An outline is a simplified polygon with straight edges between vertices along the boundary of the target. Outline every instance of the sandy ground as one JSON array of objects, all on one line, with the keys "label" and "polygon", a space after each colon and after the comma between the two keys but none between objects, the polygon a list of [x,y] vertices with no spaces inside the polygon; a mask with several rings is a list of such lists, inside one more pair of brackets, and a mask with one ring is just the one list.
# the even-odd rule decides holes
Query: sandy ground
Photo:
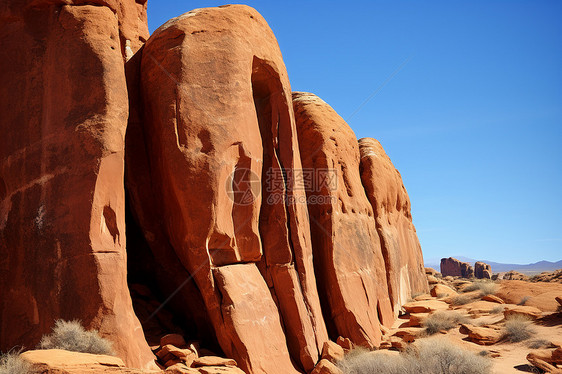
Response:
[{"label": "sandy ground", "polygon": [[[562,344],[562,313],[558,313],[549,311],[543,311],[543,318],[533,322],[532,327],[534,334],[530,339],[519,343],[501,342],[490,345],[480,345],[470,341],[465,334],[459,333],[459,326],[448,331],[439,334],[442,338],[450,340],[452,344],[456,344],[476,353],[487,351],[493,362],[493,374],[528,373],[539,373],[539,371],[527,361],[526,356],[535,349],[529,347],[530,343],[535,340],[545,340],[559,345]],[[487,325],[502,327],[505,321],[503,313],[476,312],[477,319],[473,316],[469,319],[469,323],[476,326]],[[459,312],[464,313],[475,309],[479,310],[482,304],[486,304],[488,302],[476,301],[462,306],[452,307]],[[398,319],[388,335],[392,335],[403,323],[408,321],[408,314]],[[421,334],[424,329],[420,328],[416,329]],[[418,341],[424,339],[424,336],[416,339]]]}]

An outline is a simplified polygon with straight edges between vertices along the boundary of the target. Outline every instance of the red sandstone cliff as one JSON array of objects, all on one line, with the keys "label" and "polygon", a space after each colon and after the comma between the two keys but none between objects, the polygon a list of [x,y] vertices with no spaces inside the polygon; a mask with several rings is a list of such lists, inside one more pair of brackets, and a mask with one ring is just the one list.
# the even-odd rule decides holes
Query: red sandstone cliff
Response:
[{"label": "red sandstone cliff", "polygon": [[[2,0],[0,10],[0,39],[2,43],[0,102],[0,252],[0,350],[19,345],[33,347],[58,318],[82,320],[86,327],[99,329],[129,366],[149,367],[154,359],[133,310],[127,282],[127,268],[164,299],[174,296],[163,306],[192,331],[195,339],[207,339],[248,373],[309,373],[320,358],[323,343],[340,335],[359,345],[378,346],[382,325],[391,325],[399,307],[411,294],[427,290],[420,246],[412,223],[408,196],[400,177],[378,142],[369,139],[358,142],[352,130],[328,104],[311,94],[293,94],[277,42],[265,20],[254,9],[240,5],[195,10],[169,21],[148,38],[146,23],[146,2],[129,0],[96,2],[41,0],[33,1]],[[337,183],[310,191],[304,179],[307,170],[318,176],[321,169]]]}]

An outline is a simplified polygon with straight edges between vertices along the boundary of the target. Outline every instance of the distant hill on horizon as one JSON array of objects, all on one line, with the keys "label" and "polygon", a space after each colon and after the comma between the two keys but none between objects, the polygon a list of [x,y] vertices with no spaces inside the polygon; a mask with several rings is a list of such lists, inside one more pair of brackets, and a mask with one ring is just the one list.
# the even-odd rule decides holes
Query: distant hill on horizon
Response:
[{"label": "distant hill on horizon", "polygon": [[[544,260],[529,264],[519,264],[499,263],[497,262],[479,259],[478,260],[462,256],[454,256],[447,256],[452,257],[464,262],[471,263],[473,266],[476,261],[481,261],[491,265],[493,273],[506,272],[512,270],[520,272],[527,275],[532,275],[547,271],[553,271],[562,268],[562,259],[556,262],[546,261]],[[425,263],[425,267],[431,267],[440,272],[440,259],[428,259]]]}]

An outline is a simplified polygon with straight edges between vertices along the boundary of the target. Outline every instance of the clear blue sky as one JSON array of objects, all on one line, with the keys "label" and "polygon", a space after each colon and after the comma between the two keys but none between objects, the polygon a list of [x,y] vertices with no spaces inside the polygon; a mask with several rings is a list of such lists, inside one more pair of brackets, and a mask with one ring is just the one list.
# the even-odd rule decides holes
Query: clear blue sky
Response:
[{"label": "clear blue sky", "polygon": [[[554,261],[562,258],[562,1],[392,1],[301,1],[247,1],[266,18],[277,37],[294,91],[308,91],[319,95],[346,119],[406,61],[402,69],[348,122],[358,137],[374,137],[380,140],[402,176],[412,202],[412,213],[426,260],[454,255],[512,263],[527,263],[544,259]],[[151,32],[167,20],[195,8],[221,5],[225,3],[213,1],[149,0],[149,27]]]}]

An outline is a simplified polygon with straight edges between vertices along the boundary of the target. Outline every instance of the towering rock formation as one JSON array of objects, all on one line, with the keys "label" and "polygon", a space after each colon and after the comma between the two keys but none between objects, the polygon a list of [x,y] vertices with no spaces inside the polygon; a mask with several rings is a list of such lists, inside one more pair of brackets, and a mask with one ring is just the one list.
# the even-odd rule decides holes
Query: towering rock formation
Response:
[{"label": "towering rock formation", "polygon": [[[161,230],[184,269],[194,278],[222,349],[249,372],[285,373],[296,372],[289,356],[289,350],[298,365],[308,371],[314,367],[327,335],[316,290],[306,206],[300,197],[304,192],[293,187],[295,179],[282,171],[301,168],[292,109],[289,82],[275,37],[261,16],[254,10],[245,6],[227,6],[196,10],[169,21],[153,34],[141,52],[140,74],[141,98],[144,105],[144,140],[149,171],[153,192],[161,204],[155,215],[146,214],[142,199],[133,199],[133,208],[149,242],[153,241],[153,229],[164,218]],[[127,178],[133,196],[141,196],[143,185],[135,181],[136,174],[130,173]],[[161,246],[152,246],[156,262],[171,255],[159,253]],[[135,164],[142,161],[131,157],[130,168],[144,169]],[[300,203],[285,205],[286,198]]]},{"label": "towering rock formation", "polygon": [[310,218],[316,269],[321,297],[325,302],[326,318],[334,323],[333,332],[349,338],[355,343],[370,347],[378,346],[381,337],[380,323],[390,326],[394,320],[388,293],[385,265],[380,242],[373,217],[373,211],[362,185],[359,170],[360,156],[356,136],[344,120],[327,104],[312,93],[293,93],[293,101],[304,170],[314,170],[314,178],[319,184],[308,190]]},{"label": "towering rock formation", "polygon": [[373,208],[377,231],[379,235],[386,268],[386,273],[388,280],[389,294],[396,316],[401,305],[407,302],[413,294],[428,293],[428,286],[423,265],[423,258],[420,244],[412,221],[410,201],[400,175],[378,141],[371,138],[364,138],[359,140],[359,147],[361,154],[361,178],[370,202]]},{"label": "towering rock formation", "polygon": [[147,36],[145,18],[146,5],[130,0],[107,3],[92,1],[43,1],[3,0],[0,5],[0,37],[2,48],[0,62],[0,134],[0,350],[5,351],[16,345],[32,347],[49,331],[57,318],[80,319],[89,328],[94,328],[113,341],[115,350],[131,366],[148,367],[154,359],[144,339],[141,327],[133,312],[126,282],[126,265],[123,172],[124,166],[124,138],[128,115],[127,95],[124,68],[125,50],[138,47],[143,37]]},{"label": "towering rock formation", "polygon": [[450,257],[441,259],[440,269],[443,276],[459,276],[465,278],[472,278],[474,275],[474,269],[470,264],[466,262],[462,262],[454,258]]},{"label": "towering rock formation", "polygon": [[474,270],[474,274],[475,278],[482,279],[491,279],[492,275],[491,265],[479,261],[475,263]]},{"label": "towering rock formation", "polygon": [[285,374],[312,371],[330,334],[367,347],[378,346],[382,325],[391,326],[401,303],[413,292],[427,291],[420,248],[411,220],[409,200],[398,173],[376,140],[362,140],[360,147],[352,130],[331,107],[312,94],[293,94],[276,39],[264,19],[251,7],[236,5],[194,10],[167,22],[149,38],[146,25],[146,0],[0,0],[0,78],[0,282],[0,351],[19,345],[33,347],[58,319],[80,319],[87,329],[95,328],[113,342],[117,354],[131,367],[148,368],[154,359],[133,310],[127,284],[127,253],[134,278],[145,278],[175,316],[195,330],[187,339],[207,337],[249,374]]}]

